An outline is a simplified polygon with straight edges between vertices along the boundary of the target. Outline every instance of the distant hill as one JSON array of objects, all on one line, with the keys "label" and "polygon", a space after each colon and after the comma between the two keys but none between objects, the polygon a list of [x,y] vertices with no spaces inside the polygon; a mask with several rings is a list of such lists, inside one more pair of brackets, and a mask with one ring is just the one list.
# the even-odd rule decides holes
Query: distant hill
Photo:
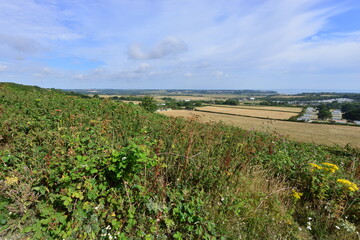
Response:
[{"label": "distant hill", "polygon": [[197,95],[202,94],[225,94],[250,95],[248,96],[271,95],[276,94],[276,91],[248,90],[194,90],[172,89],[67,89],[63,91],[71,91],[80,93],[85,94],[90,94],[113,95],[151,95],[153,94],[158,95],[181,96],[185,96],[197,94]]},{"label": "distant hill", "polygon": [[7,82],[0,82],[0,88],[10,88],[14,90],[27,91],[46,91],[46,89],[38,87],[39,86],[32,86],[19,84],[15,83]]}]

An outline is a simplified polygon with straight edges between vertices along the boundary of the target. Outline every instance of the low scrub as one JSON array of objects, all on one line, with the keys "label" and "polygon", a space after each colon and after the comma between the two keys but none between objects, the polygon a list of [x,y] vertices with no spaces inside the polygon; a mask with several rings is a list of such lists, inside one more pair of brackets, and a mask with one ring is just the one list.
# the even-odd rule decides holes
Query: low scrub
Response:
[{"label": "low scrub", "polygon": [[170,118],[145,111],[140,107],[102,99],[84,99],[55,91],[44,91],[10,88],[4,85],[0,93],[0,169],[0,236],[4,238],[28,237],[32,239],[313,239],[355,239],[359,237],[359,181],[359,150],[350,148],[330,147],[292,142],[278,136],[248,131],[220,124],[201,124],[195,118],[186,120]]}]

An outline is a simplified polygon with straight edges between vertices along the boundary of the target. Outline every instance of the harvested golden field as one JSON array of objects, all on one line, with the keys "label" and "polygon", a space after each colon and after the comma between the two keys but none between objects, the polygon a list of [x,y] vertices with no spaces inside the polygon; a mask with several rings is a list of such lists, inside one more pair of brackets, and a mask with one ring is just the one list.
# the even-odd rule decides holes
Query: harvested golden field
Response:
[{"label": "harvested golden field", "polygon": [[293,140],[328,145],[334,145],[336,144],[342,146],[349,144],[360,148],[360,127],[319,124],[303,123],[291,122],[272,120],[266,120],[247,117],[234,116],[221,114],[200,112],[183,110],[174,110],[172,111],[165,111],[160,113],[168,116],[181,117],[191,117],[198,116],[199,120],[205,122],[209,122],[213,121],[217,122],[221,121],[227,124],[240,127],[244,129],[251,130],[274,133],[281,135]]},{"label": "harvested golden field", "polygon": [[235,108],[250,109],[264,110],[279,111],[292,112],[299,113],[303,110],[302,109],[301,107],[285,107],[267,106],[262,106],[256,105],[252,106],[246,105],[229,106],[219,105],[214,105],[212,106],[221,107]]},{"label": "harvested golden field", "polygon": [[206,107],[199,107],[195,109],[206,111],[209,111],[221,113],[225,113],[241,115],[246,116],[258,117],[276,119],[281,119],[286,120],[293,116],[297,116],[297,113],[288,112],[274,111],[253,109],[239,108],[219,107],[208,106]]}]

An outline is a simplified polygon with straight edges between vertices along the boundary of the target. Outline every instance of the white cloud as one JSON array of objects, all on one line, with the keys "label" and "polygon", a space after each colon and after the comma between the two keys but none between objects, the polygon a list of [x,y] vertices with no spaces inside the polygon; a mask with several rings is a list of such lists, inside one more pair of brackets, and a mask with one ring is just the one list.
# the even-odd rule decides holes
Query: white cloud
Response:
[{"label": "white cloud", "polygon": [[78,75],[74,75],[73,78],[75,79],[82,80],[86,78],[86,75],[82,74],[76,74]]},{"label": "white cloud", "polygon": [[221,71],[217,71],[213,74],[218,78],[224,78],[228,77],[228,74],[225,73]]},{"label": "white cloud", "polygon": [[8,66],[4,65],[5,64],[0,63],[0,72],[2,72],[6,70],[7,68],[8,70]]},{"label": "white cloud", "polygon": [[37,52],[42,48],[39,43],[29,38],[19,36],[15,36],[2,34],[0,32],[0,44],[5,45],[18,52],[25,53],[33,53]]},{"label": "white cloud", "polygon": [[185,73],[184,76],[189,78],[194,76],[193,75],[192,73],[191,73]]},{"label": "white cloud", "polygon": [[138,68],[138,69],[135,70],[136,73],[143,73],[149,70],[150,68],[151,70],[151,65],[147,63],[141,63]]},{"label": "white cloud", "polygon": [[34,77],[38,77],[39,78],[48,76],[53,73],[53,70],[48,67],[43,67],[45,68],[39,69],[41,70],[33,74]]},{"label": "white cloud", "polygon": [[277,55],[275,55],[269,58],[264,65],[264,68],[293,72],[313,73],[315,72],[324,73],[326,72],[331,73],[340,71],[345,72],[356,72],[360,73],[359,65],[360,67],[360,59],[359,55],[360,51],[360,32],[353,32],[348,34],[334,34],[322,36],[318,36],[315,40],[296,44]]},{"label": "white cloud", "polygon": [[180,39],[176,37],[168,37],[162,41],[157,45],[151,49],[146,53],[142,50],[140,46],[136,44],[131,45],[129,48],[128,53],[128,57],[131,59],[157,59],[165,57],[170,55],[174,55],[187,51],[188,48],[185,42]]}]

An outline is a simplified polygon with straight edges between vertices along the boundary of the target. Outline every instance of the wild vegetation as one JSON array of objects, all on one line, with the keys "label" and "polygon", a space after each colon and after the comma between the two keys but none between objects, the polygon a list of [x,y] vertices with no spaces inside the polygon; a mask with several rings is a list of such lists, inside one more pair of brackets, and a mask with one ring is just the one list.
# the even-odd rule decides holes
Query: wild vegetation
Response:
[{"label": "wild vegetation", "polygon": [[78,96],[70,96],[60,91],[35,88],[19,85],[0,84],[0,237],[28,237],[32,239],[353,239],[359,238],[360,209],[358,188],[360,173],[359,161],[360,153],[359,149],[349,147],[343,148],[293,142],[279,136],[251,131],[216,123],[202,124],[195,118],[188,120],[168,117],[146,111],[142,107],[104,99],[84,99]]}]

